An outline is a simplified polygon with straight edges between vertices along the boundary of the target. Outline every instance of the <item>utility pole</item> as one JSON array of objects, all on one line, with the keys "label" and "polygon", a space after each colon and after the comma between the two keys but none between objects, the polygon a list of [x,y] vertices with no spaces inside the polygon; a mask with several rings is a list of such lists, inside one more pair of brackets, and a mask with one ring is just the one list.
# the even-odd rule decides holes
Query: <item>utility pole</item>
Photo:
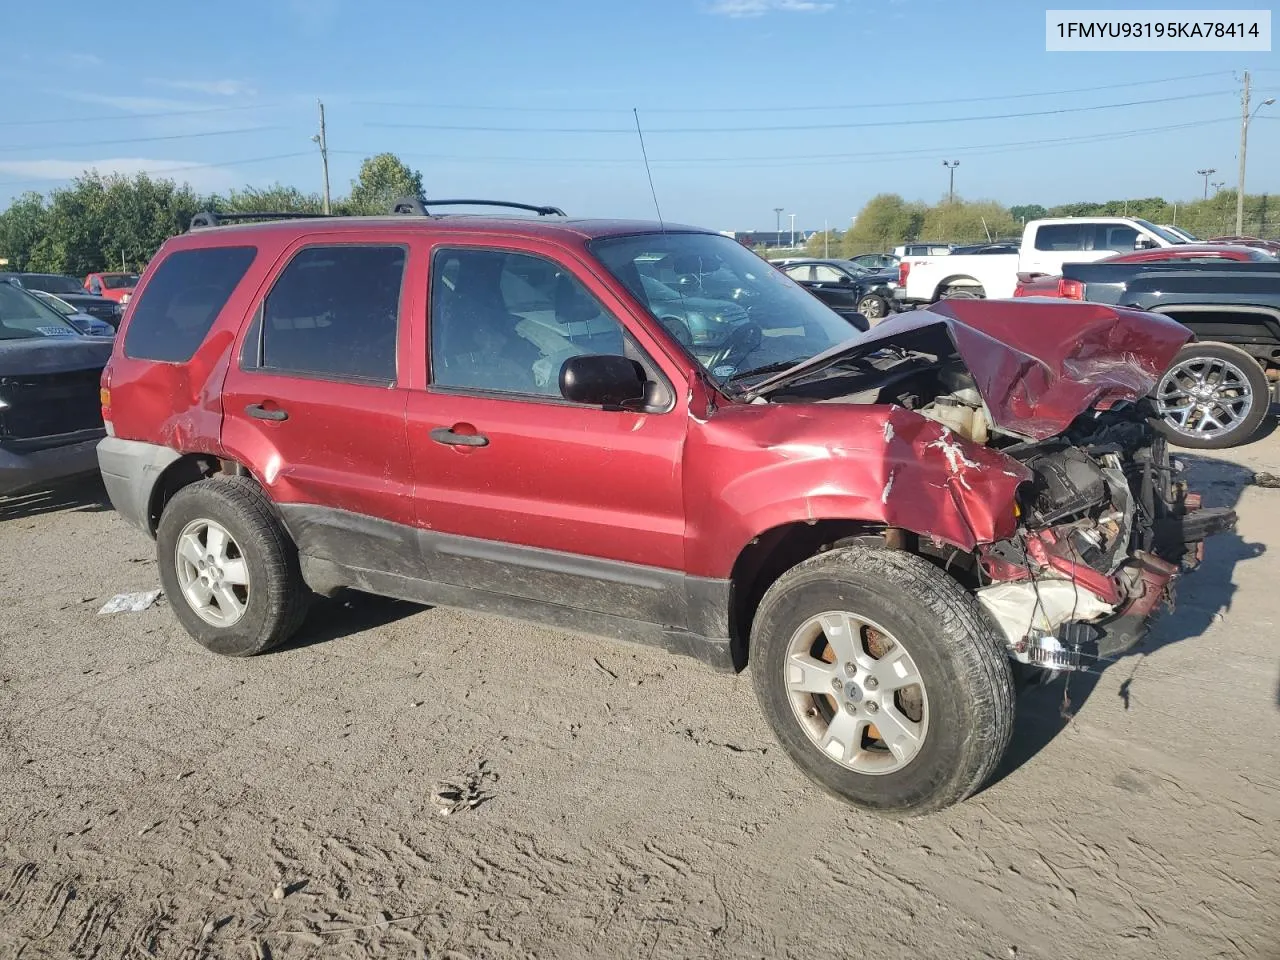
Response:
[{"label": "utility pole", "polygon": [[324,105],[321,100],[317,100],[319,113],[319,133],[311,137],[312,141],[318,144],[322,161],[323,173],[323,211],[325,215],[329,215],[331,211],[327,148]]},{"label": "utility pole", "polygon": [[1238,236],[1243,233],[1243,209],[1246,169],[1247,137],[1247,130],[1249,121],[1250,91],[1250,73],[1246,70],[1243,75],[1242,110],[1242,117],[1240,135],[1239,162],[1236,207],[1236,225],[1235,231]]},{"label": "utility pole", "polygon": [[1196,173],[1204,178],[1204,199],[1207,199],[1209,186],[1209,177],[1216,172],[1216,168],[1206,168],[1202,169],[1198,169]]},{"label": "utility pole", "polygon": [[[1243,235],[1244,206],[1248,126],[1257,109],[1251,114],[1249,110],[1250,100],[1250,74],[1246,70],[1243,75],[1242,118],[1238,181],[1236,204],[1236,235]],[[1276,103],[1275,98],[1268,98],[1258,105],[1258,109]]]},{"label": "utility pole", "polygon": [[795,213],[789,214],[790,222],[790,245],[793,250],[795,246]]},{"label": "utility pole", "polygon": [[943,160],[944,166],[948,168],[949,172],[949,196],[948,203],[954,203],[954,169],[959,166],[960,161],[947,161]]}]

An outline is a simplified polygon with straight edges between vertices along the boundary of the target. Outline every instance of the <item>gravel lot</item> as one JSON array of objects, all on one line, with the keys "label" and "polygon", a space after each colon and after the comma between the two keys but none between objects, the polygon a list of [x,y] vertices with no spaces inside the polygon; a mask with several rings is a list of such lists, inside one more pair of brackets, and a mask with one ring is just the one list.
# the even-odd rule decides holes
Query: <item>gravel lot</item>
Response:
[{"label": "gravel lot", "polygon": [[[1272,550],[1280,549],[1280,491],[1248,485],[1255,469],[1280,473],[1280,434],[1216,458],[1188,457],[1208,505],[1238,504],[1241,532],[1212,541],[1206,566],[1180,584],[1176,606],[1145,649],[1065,688],[1074,720],[1063,719],[1063,684],[1024,694],[1012,753],[996,782],[965,805],[902,825],[852,812],[811,787],[771,742],[745,676],[728,678],[658,651],[586,639],[491,618],[358,596],[318,606],[295,647],[246,662],[213,657],[186,637],[163,602],[139,614],[96,615],[114,593],[158,587],[152,544],[113,515],[96,483],[0,503],[0,957],[763,957],[1131,958],[1280,957],[1280,592]],[[442,817],[430,795],[437,780],[454,781],[479,805]]]}]

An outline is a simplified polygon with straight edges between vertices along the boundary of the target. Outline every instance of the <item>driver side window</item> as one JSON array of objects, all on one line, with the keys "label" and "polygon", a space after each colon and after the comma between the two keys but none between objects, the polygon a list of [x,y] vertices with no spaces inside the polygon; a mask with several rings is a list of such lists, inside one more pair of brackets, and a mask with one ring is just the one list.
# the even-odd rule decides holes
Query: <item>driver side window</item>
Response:
[{"label": "driver side window", "polygon": [[437,250],[432,263],[429,327],[431,384],[445,387],[560,399],[559,376],[564,362],[571,357],[584,354],[633,355],[619,321],[608,312],[577,278],[555,262],[527,254],[474,248]]}]

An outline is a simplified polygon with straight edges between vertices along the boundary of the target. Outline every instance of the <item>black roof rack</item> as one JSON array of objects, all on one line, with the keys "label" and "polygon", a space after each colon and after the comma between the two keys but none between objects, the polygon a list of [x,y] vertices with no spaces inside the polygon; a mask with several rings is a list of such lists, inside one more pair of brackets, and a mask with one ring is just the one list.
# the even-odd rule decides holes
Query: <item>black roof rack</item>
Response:
[{"label": "black roof rack", "polygon": [[234,213],[219,213],[211,211],[202,211],[193,216],[190,225],[191,230],[218,226],[223,223],[231,223],[252,220],[272,220],[324,218],[331,215],[320,213],[288,212],[256,212]]},{"label": "black roof rack", "polygon": [[407,197],[396,201],[392,206],[391,213],[408,215],[429,216],[428,204],[432,207],[447,206],[490,206],[524,210],[536,213],[541,216],[566,216],[563,210],[554,206],[534,205],[512,202],[477,199],[453,199],[425,200],[415,197]]}]

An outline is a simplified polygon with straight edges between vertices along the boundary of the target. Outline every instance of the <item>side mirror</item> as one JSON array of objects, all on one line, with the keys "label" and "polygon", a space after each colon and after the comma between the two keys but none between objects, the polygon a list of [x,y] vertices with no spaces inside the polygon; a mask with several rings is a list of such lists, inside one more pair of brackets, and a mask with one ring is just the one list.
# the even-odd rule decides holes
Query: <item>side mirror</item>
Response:
[{"label": "side mirror", "polygon": [[571,402],[617,409],[642,407],[647,399],[646,379],[644,371],[639,363],[626,357],[614,355],[580,355],[566,359],[561,368],[559,382],[561,395]]},{"label": "side mirror", "polygon": [[1140,235],[1135,239],[1134,248],[1136,250],[1153,249],[1157,244],[1149,237]]}]

